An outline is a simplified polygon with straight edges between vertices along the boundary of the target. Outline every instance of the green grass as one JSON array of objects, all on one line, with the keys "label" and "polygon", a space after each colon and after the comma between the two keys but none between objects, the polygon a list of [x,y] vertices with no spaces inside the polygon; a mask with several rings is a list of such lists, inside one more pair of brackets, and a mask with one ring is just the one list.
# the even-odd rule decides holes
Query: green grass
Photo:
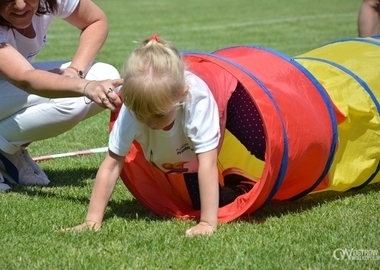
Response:
[{"label": "green grass", "polygon": [[[337,260],[332,257],[335,249],[380,250],[380,221],[379,216],[380,184],[373,184],[357,192],[334,193],[330,192],[311,195],[294,202],[273,202],[247,218],[221,225],[217,233],[210,237],[185,238],[184,233],[194,222],[157,217],[136,201],[120,181],[117,186],[106,213],[104,225],[99,232],[61,233],[59,229],[81,223],[86,213],[94,177],[104,154],[95,154],[87,156],[56,159],[39,163],[53,182],[47,187],[24,187],[14,186],[9,193],[0,193],[0,244],[0,269],[250,269],[380,269],[380,260]],[[164,38],[171,40],[182,50],[212,51],[223,47],[240,44],[258,45],[271,48],[292,56],[308,51],[332,40],[357,36],[356,22],[360,1],[343,1],[269,0],[265,1],[247,0],[213,0],[209,1],[153,0],[128,1],[124,0],[96,1],[108,14],[110,25],[109,37],[97,60],[107,62],[121,69],[124,60],[136,45],[133,41],[139,41],[156,32]],[[109,112],[104,112],[81,123],[72,130],[55,138],[32,144],[29,150],[33,156],[44,155],[107,146]],[[74,52],[78,34],[63,22],[55,21],[48,37],[48,47],[38,56],[38,60],[69,59]]]}]

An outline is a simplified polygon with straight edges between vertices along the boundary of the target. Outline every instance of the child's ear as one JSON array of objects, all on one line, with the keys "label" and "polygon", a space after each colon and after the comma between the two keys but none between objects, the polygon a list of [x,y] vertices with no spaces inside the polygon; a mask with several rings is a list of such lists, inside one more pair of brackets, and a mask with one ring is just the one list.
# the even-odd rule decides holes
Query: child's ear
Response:
[{"label": "child's ear", "polygon": [[185,101],[189,90],[189,87],[186,85],[181,96],[181,102]]}]

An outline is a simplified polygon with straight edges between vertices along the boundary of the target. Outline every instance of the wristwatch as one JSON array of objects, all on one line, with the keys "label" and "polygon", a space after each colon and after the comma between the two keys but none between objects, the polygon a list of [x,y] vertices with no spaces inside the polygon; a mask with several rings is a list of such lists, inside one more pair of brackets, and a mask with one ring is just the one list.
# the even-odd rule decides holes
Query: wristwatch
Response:
[{"label": "wristwatch", "polygon": [[76,68],[72,66],[67,67],[70,68],[76,71],[79,77],[83,79],[84,77],[84,72],[83,71]]}]

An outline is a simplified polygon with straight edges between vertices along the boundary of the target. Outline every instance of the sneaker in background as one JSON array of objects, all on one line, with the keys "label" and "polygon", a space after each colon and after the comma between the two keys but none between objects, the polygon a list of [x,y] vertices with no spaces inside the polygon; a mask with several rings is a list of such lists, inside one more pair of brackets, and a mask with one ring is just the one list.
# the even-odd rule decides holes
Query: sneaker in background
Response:
[{"label": "sneaker in background", "polygon": [[241,195],[249,192],[254,186],[256,182],[249,180],[249,179],[237,174],[229,174],[225,176],[224,177],[224,182],[225,186],[232,187],[232,186],[237,188],[238,192],[238,195]]},{"label": "sneaker in background", "polygon": [[29,152],[28,153],[27,149],[21,149],[22,152],[24,156],[25,161],[31,166],[34,171],[34,173],[38,174],[41,177],[47,179],[48,183],[50,182],[47,176],[34,160],[30,157]]},{"label": "sneaker in background", "polygon": [[256,182],[250,180],[240,175],[236,174],[229,174],[224,176],[224,185],[220,189],[219,203],[219,207],[222,207],[233,202],[238,196],[248,193],[254,186]]},{"label": "sneaker in background", "polygon": [[241,195],[247,193],[254,187],[255,183],[255,182],[248,180],[244,181],[241,181],[237,186],[237,188],[239,188],[241,192],[240,196]]},{"label": "sneaker in background", "polygon": [[6,191],[11,189],[12,188],[8,185],[4,183],[4,178],[2,174],[0,172],[0,192],[2,191]]},{"label": "sneaker in background", "polygon": [[34,162],[25,149],[21,149],[12,155],[7,153],[0,150],[0,170],[5,171],[4,177],[10,182],[15,184],[26,185],[46,185],[50,183],[50,182],[46,175],[36,163]]}]

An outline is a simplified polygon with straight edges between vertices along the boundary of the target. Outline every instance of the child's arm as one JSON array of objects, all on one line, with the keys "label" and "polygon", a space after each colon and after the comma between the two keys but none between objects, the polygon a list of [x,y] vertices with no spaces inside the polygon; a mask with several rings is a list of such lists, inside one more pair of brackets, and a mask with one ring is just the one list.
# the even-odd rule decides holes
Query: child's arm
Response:
[{"label": "child's arm", "polygon": [[75,227],[66,230],[73,230],[80,231],[86,229],[98,230],[101,226],[103,219],[104,213],[110,198],[112,194],[124,163],[124,157],[116,155],[108,150],[108,152],[97,173],[91,197],[89,207],[85,221],[81,224]]},{"label": "child's arm", "polygon": [[198,154],[197,157],[199,162],[198,175],[201,205],[201,209],[200,222],[195,226],[186,231],[186,235],[191,236],[198,234],[212,234],[216,230],[218,223],[219,190],[218,178],[217,159],[217,149],[213,149],[213,150],[206,152]]}]

